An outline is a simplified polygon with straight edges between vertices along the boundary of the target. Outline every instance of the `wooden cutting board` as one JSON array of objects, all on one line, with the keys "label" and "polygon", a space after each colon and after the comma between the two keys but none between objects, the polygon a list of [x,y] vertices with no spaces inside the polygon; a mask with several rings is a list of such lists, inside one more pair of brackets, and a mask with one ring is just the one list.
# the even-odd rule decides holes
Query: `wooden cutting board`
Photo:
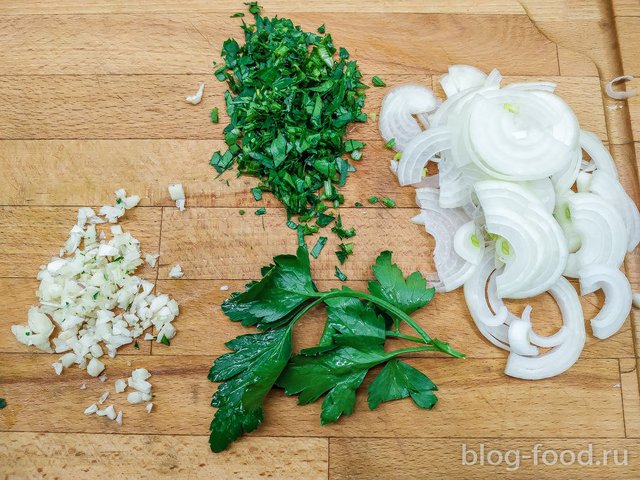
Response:
[{"label": "wooden cutting board", "polygon": [[[23,0],[0,2],[0,332],[0,394],[9,404],[0,414],[0,478],[79,478],[86,473],[121,478],[382,478],[640,478],[640,401],[636,363],[636,312],[617,335],[603,342],[590,337],[578,364],[558,378],[532,383],[503,376],[506,354],[488,344],[475,330],[459,291],[440,296],[416,318],[427,329],[469,355],[464,361],[418,355],[409,362],[423,369],[440,386],[440,402],[432,412],[421,411],[408,401],[385,404],[371,413],[360,395],[355,414],[331,426],[319,426],[319,405],[299,407],[276,391],[266,401],[266,424],[222,454],[211,454],[206,441],[213,410],[208,404],[216,387],[205,378],[213,358],[225,351],[223,343],[244,330],[223,317],[218,306],[228,293],[219,288],[240,289],[275,254],[293,251],[297,239],[284,224],[284,212],[271,197],[257,206],[248,190],[256,181],[227,174],[216,180],[207,159],[221,144],[226,115],[214,126],[207,116],[214,105],[223,110],[223,86],[212,77],[210,65],[226,37],[240,37],[239,20],[228,17],[244,7],[241,1],[157,0],[152,2]],[[378,74],[391,86],[411,80],[438,88],[437,79],[452,63],[474,64],[487,71],[497,67],[506,81],[547,79],[558,83],[558,92],[575,110],[582,125],[609,143],[626,189],[639,201],[640,96],[624,104],[604,97],[601,86],[610,78],[624,73],[640,75],[640,3],[636,0],[595,1],[515,0],[368,0],[265,1],[266,14],[290,17],[310,30],[324,23],[338,45],[348,48],[367,78]],[[119,186],[143,197],[141,206],[128,213],[122,225],[140,240],[144,252],[160,252],[159,269],[143,268],[142,275],[179,300],[182,312],[176,323],[178,334],[169,347],[142,341],[140,350],[126,348],[108,364],[106,385],[74,368],[54,377],[50,364],[57,358],[19,345],[8,332],[11,324],[25,322],[28,307],[35,302],[37,268],[59,250],[80,206],[108,204]],[[353,137],[367,141],[364,158],[344,189],[347,206],[375,195],[395,198],[398,208],[342,208],[345,224],[357,227],[356,253],[343,268],[352,286],[363,286],[378,251],[392,249],[402,269],[432,270],[433,239],[407,220],[416,213],[412,188],[400,188],[388,171],[389,152],[384,149],[373,123],[354,128]],[[113,381],[144,365],[153,373],[155,412],[127,406],[123,426],[82,413]],[[534,321],[543,332],[551,332],[560,322],[557,307],[548,297],[534,300]],[[322,288],[334,285],[334,238],[312,267]],[[592,444],[594,465],[545,465],[564,449],[578,454]],[[311,344],[321,331],[321,311],[299,328],[299,344]],[[179,213],[167,196],[167,183],[182,182],[187,193],[187,210]],[[638,251],[628,256],[626,268],[636,292],[640,285]],[[386,88],[369,89],[366,111],[377,112]],[[584,313],[589,319],[604,302],[601,294],[583,298]],[[627,466],[615,465],[610,453],[604,466],[602,449],[628,451]],[[205,80],[205,99],[196,107],[183,102]],[[510,450],[519,452],[520,464],[489,465]],[[185,279],[168,280],[169,267],[180,262]],[[264,204],[269,212],[261,218],[252,212]]]}]

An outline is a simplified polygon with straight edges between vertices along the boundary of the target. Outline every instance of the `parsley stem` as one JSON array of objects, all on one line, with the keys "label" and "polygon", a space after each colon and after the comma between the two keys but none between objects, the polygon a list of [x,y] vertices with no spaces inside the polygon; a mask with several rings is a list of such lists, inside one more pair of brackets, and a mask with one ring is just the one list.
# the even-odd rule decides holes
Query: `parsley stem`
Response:
[{"label": "parsley stem", "polygon": [[401,333],[395,330],[387,330],[386,332],[386,336],[396,338],[403,339],[418,343],[425,343],[424,339],[417,337]]},{"label": "parsley stem", "polygon": [[385,356],[388,358],[394,358],[394,357],[409,353],[414,353],[426,351],[440,351],[439,347],[433,346],[425,346],[421,347],[413,347],[401,349],[390,352]]},{"label": "parsley stem", "polygon": [[[309,308],[320,302],[330,298],[339,297],[347,297],[364,299],[372,303],[377,305],[395,317],[405,322],[409,325],[418,333],[425,344],[434,346],[437,350],[457,358],[464,358],[464,354],[455,350],[446,343],[442,342],[437,339],[432,339],[420,325],[407,314],[392,304],[382,299],[370,294],[362,292],[346,290],[334,290],[324,294],[317,300],[309,304]],[[297,320],[298,314],[294,320]],[[425,347],[416,347],[420,349]]]}]

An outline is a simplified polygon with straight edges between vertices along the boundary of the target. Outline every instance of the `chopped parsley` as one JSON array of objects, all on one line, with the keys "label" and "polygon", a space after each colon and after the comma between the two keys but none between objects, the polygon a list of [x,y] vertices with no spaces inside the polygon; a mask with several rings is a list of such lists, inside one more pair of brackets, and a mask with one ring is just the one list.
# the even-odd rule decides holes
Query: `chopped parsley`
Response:
[{"label": "chopped parsley", "polygon": [[385,147],[391,149],[395,146],[396,141],[395,138],[391,138],[390,140],[385,143]]},{"label": "chopped parsley", "polygon": [[134,343],[134,349],[139,350],[140,346],[139,348],[139,344],[137,340]]},{"label": "chopped parsley", "polygon": [[392,208],[396,206],[396,202],[393,199],[386,197],[382,200],[382,203],[388,208]]},{"label": "chopped parsley", "polygon": [[246,211],[245,213],[245,210],[241,209],[240,208],[239,213],[241,216],[245,215]]},{"label": "chopped parsley", "polygon": [[255,215],[260,216],[266,214],[266,209],[265,207],[261,207],[255,211]]},{"label": "chopped parsley", "polygon": [[335,252],[338,259],[341,265],[345,263],[346,260],[349,255],[353,254],[353,243],[348,243],[346,244],[342,243],[338,245],[339,250]]},{"label": "chopped parsley", "polygon": [[338,266],[336,266],[335,269],[335,277],[339,279],[341,281],[345,281],[347,280],[347,276],[342,272]]},{"label": "chopped parsley", "polygon": [[372,79],[372,82],[373,86],[378,87],[385,87],[386,85],[386,84],[380,77],[376,76],[375,75]]},{"label": "chopped parsley", "polygon": [[369,198],[368,201],[370,204],[374,204],[378,202],[379,200],[377,196],[373,196]]},{"label": "chopped parsley", "polygon": [[256,187],[255,187],[251,189],[251,192],[253,196],[256,201],[260,201],[262,198],[262,191],[260,188]]},{"label": "chopped parsley", "polygon": [[332,232],[336,234],[340,239],[347,239],[352,237],[356,235],[356,232],[354,228],[344,229],[342,225],[341,215],[338,215],[335,225],[332,229]]},{"label": "chopped parsley", "polygon": [[237,12],[232,15],[231,16],[230,18],[244,17],[246,15],[242,12]]},{"label": "chopped parsley", "polygon": [[363,207],[363,204],[361,202],[357,201],[354,204],[355,207]]},{"label": "chopped parsley", "polygon": [[316,243],[310,253],[314,258],[318,258],[318,257],[323,249],[328,239],[327,237],[323,236],[319,237]]},{"label": "chopped parsley", "polygon": [[349,152],[354,160],[360,158],[364,143],[345,138],[350,123],[367,121],[367,116],[363,111],[366,85],[361,81],[362,76],[355,61],[349,60],[349,54],[344,48],[336,49],[330,34],[324,34],[324,25],[318,29],[318,33],[306,32],[287,18],[269,18],[260,14],[262,8],[255,1],[247,4],[254,17],[254,23],[242,23],[245,44],[239,44],[234,38],[224,41],[221,54],[224,62],[215,72],[216,78],[227,83],[228,90],[225,94],[225,105],[230,120],[224,131],[227,150],[215,152],[209,161],[219,174],[236,164],[239,175],[251,175],[260,178],[260,191],[269,191],[285,206],[288,216],[297,215],[310,218],[298,220],[303,223],[320,214],[319,205],[340,206],[345,201],[338,189],[344,186],[350,173],[356,170],[349,162]]},{"label": "chopped parsley", "polygon": [[170,346],[170,342],[168,338],[164,335],[163,335],[161,339],[161,343],[167,346]]},{"label": "chopped parsley", "polygon": [[4,398],[0,398],[0,409],[1,409],[5,408],[7,404],[5,399]]},{"label": "chopped parsley", "polygon": [[210,115],[212,123],[219,123],[219,112],[217,107],[214,107],[211,111]]}]

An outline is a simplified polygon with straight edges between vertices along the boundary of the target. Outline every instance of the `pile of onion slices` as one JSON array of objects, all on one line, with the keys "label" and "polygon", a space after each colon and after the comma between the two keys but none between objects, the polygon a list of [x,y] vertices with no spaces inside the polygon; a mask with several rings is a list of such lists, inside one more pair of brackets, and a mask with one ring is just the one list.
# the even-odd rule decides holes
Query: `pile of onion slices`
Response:
[{"label": "pile of onion slices", "polygon": [[[579,280],[581,296],[602,289],[605,297],[604,306],[590,322],[593,335],[601,340],[618,332],[630,312],[633,294],[628,280],[620,268],[627,252],[633,251],[640,241],[640,216],[637,206],[621,186],[614,160],[596,135],[581,129],[573,110],[554,92],[556,85],[548,82],[522,82],[501,87],[501,74],[495,69],[488,75],[473,66],[455,65],[439,80],[447,98],[441,102],[428,87],[408,83],[392,89],[383,100],[379,126],[382,136],[399,152],[390,164],[401,185],[413,185],[421,212],[411,221],[422,225],[436,240],[434,259],[437,272],[436,289],[447,292],[463,286],[465,299],[472,317],[480,332],[494,345],[509,351],[505,374],[524,379],[540,379],[555,376],[569,369],[578,359],[586,341],[584,316],[577,291],[566,278]],[[532,309],[528,305],[519,316],[509,311],[503,300],[534,297],[547,292],[555,299],[562,314],[563,326],[552,336],[539,335],[532,327]],[[428,162],[437,164],[437,174],[428,175]]]}]

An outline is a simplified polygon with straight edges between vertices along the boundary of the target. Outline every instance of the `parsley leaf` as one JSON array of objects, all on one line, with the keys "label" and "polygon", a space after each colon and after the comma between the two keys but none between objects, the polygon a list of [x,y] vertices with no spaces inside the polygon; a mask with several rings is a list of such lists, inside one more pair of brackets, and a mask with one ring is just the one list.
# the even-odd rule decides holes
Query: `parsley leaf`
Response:
[{"label": "parsley leaf", "polygon": [[219,123],[219,112],[217,107],[214,107],[211,111],[210,115],[212,123]]},{"label": "parsley leaf", "polygon": [[259,334],[243,335],[225,344],[233,352],[221,356],[214,362],[208,377],[213,382],[222,382],[213,397],[211,405],[218,408],[210,427],[210,437],[209,442],[214,452],[220,452],[244,433],[251,432],[263,422],[262,402],[289,360],[291,353],[291,328],[287,327]]},{"label": "parsley leaf", "polygon": [[437,398],[433,391],[438,390],[436,386],[428,377],[418,370],[403,362],[397,359],[392,359],[385,366],[369,386],[367,390],[369,408],[373,410],[378,407],[380,403],[409,397],[421,408],[431,409],[437,403]]},{"label": "parsley leaf", "polygon": [[297,255],[282,255],[274,257],[274,264],[262,269],[263,278],[258,282],[250,283],[245,292],[232,294],[222,305],[223,312],[233,321],[241,321],[244,326],[256,325],[262,329],[271,328],[275,323],[287,318],[291,311],[308,300],[316,297],[318,292],[311,277],[309,257],[306,246],[302,246],[297,249]]},{"label": "parsley leaf", "polygon": [[161,339],[161,343],[167,346],[170,346],[170,342],[168,338],[164,335],[163,335]]},{"label": "parsley leaf", "polygon": [[295,355],[278,380],[277,385],[285,389],[285,395],[298,395],[298,404],[303,405],[314,402],[327,392],[327,394],[322,404],[321,425],[337,421],[341,415],[350,415],[355,405],[356,398],[355,393],[370,368],[386,360],[386,355],[380,346],[375,350],[361,350],[353,347],[345,346],[314,356]]},{"label": "parsley leaf", "polygon": [[337,265],[335,268],[335,277],[339,279],[341,281],[346,281],[348,278],[339,268]]},{"label": "parsley leaf", "polygon": [[323,214],[325,213],[320,213],[317,218],[316,220],[316,224],[321,227],[325,227],[326,226],[335,220],[335,218],[333,215]]},{"label": "parsley leaf", "polygon": [[[326,300],[327,310],[327,319],[322,337],[319,345],[336,344],[357,347],[364,347],[383,346],[386,337],[384,317],[380,316],[371,304],[363,302],[357,298],[345,297],[339,297]],[[348,292],[354,291],[344,286],[341,291]]]},{"label": "parsley leaf", "polygon": [[409,314],[429,303],[432,299],[435,293],[435,288],[428,288],[426,279],[418,272],[414,272],[408,276],[406,280],[397,264],[393,264],[391,258],[393,254],[389,251],[384,251],[378,257],[375,264],[372,268],[376,280],[369,281],[368,288],[371,293],[377,297],[386,300],[400,309],[405,313]]}]

